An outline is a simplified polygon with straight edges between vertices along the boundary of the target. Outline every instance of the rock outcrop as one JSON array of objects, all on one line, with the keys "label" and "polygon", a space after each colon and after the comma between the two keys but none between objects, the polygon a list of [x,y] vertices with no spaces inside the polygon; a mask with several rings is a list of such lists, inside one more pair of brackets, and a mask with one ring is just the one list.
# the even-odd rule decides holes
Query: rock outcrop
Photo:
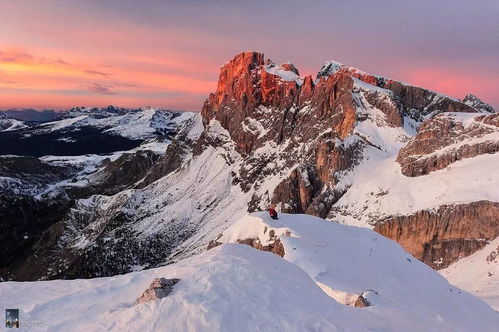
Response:
[{"label": "rock outcrop", "polygon": [[367,307],[371,306],[374,299],[378,294],[376,291],[372,290],[366,290],[358,297],[354,305],[354,307]]},{"label": "rock outcrop", "polygon": [[[257,237],[251,238],[239,239],[235,242],[242,244],[250,246],[258,250],[264,251],[271,252],[280,256],[284,258],[285,252],[284,247],[279,237],[275,234],[275,230],[270,229],[268,233],[268,239],[264,240],[265,244],[261,243],[263,239]],[[223,243],[218,241],[222,235],[221,233],[218,238],[210,241],[206,249],[209,250],[223,244]],[[267,228],[265,228],[265,233],[267,233]],[[289,236],[289,234],[285,234],[285,236]]]},{"label": "rock outcrop", "polygon": [[483,154],[491,154],[499,151],[499,114],[495,113],[487,115],[477,115],[467,121],[445,114],[441,114],[423,123],[420,127],[416,136],[406,145],[400,150],[398,155],[397,160],[401,165],[403,174],[410,177],[425,175],[432,171],[442,169],[456,161],[477,156]]},{"label": "rock outcrop", "polygon": [[445,205],[433,210],[424,210],[410,215],[393,217],[383,221],[374,227],[375,231],[399,243],[410,253],[417,258],[436,269],[445,268],[462,257],[469,255],[485,246],[488,240],[495,239],[499,234],[499,202],[480,201],[467,204]]},{"label": "rock outcrop", "polygon": [[157,300],[165,297],[169,295],[172,291],[175,284],[181,280],[177,279],[155,278],[152,282],[148,289],[146,289],[142,295],[135,301],[135,305],[148,302]]},{"label": "rock outcrop", "polygon": [[68,191],[72,197],[78,198],[80,197],[85,198],[95,194],[113,195],[123,190],[134,187],[138,181],[142,179],[154,165],[156,165],[160,157],[157,153],[145,150],[145,151],[140,150],[134,153],[124,153],[117,159],[113,161],[106,159],[102,162],[101,167],[98,171],[87,178],[88,186],[83,187],[69,188]]},{"label": "rock outcrop", "polygon": [[397,101],[400,113],[405,116],[408,116],[416,120],[421,120],[423,116],[433,113],[450,112],[476,112],[481,110],[473,107],[476,106],[482,107],[481,104],[469,102],[469,97],[462,102],[436,92],[419,87],[406,84],[402,82],[380,76],[370,74],[362,71],[356,68],[350,67],[334,61],[325,64],[318,73],[317,78],[324,78],[338,73],[342,73],[358,79],[368,84],[392,91]]},{"label": "rock outcrop", "polygon": [[499,254],[499,245],[495,250],[491,251],[489,255],[487,256],[486,261],[489,263],[496,263],[498,262]]},{"label": "rock outcrop", "polygon": [[238,243],[248,245],[258,250],[271,252],[280,256],[283,257],[285,253],[284,248],[279,238],[273,239],[272,242],[267,245],[262,245],[261,241],[258,239],[254,239],[248,238],[246,239],[238,240]]},{"label": "rock outcrop", "polygon": [[180,167],[191,151],[196,151],[196,144],[188,136],[189,131],[195,123],[190,119],[185,125],[183,129],[179,132],[168,146],[165,153],[152,167],[148,169],[142,181],[136,185],[140,188],[143,188],[149,185],[155,181],[169,174]]},{"label": "rock outcrop", "polygon": [[[293,132],[304,125],[305,120],[308,120],[306,124],[309,128],[313,126],[309,121],[325,120],[326,124],[322,128],[332,128],[340,138],[346,137],[351,131],[356,120],[355,111],[355,105],[351,95],[353,87],[353,81],[350,76],[343,74],[334,75],[328,79],[324,78],[315,84],[310,76],[302,80],[297,74],[299,72],[290,63],[277,66],[269,61],[265,61],[262,53],[246,52],[238,55],[222,67],[218,83],[217,91],[209,96],[202,109],[202,114],[205,125],[212,119],[218,120],[227,131],[235,142],[240,153],[248,154],[270,140],[275,141],[279,144],[290,138]],[[297,111],[306,104],[310,106],[306,117]],[[314,133],[309,133],[306,138],[317,133],[314,129]]]},{"label": "rock outcrop", "polygon": [[463,100],[463,104],[464,103],[469,106],[480,112],[489,113],[493,113],[495,112],[494,108],[490,105],[486,103],[481,100],[476,96],[472,94],[467,94]]}]

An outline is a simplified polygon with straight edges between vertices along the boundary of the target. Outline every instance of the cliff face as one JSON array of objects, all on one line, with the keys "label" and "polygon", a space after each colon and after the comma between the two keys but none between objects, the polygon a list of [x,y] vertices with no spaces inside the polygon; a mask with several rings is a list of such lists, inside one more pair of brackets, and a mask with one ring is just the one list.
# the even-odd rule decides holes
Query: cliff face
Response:
[{"label": "cliff face", "polygon": [[397,158],[402,167],[402,173],[407,176],[421,176],[433,171],[442,169],[459,160],[485,154],[492,154],[499,151],[499,113],[484,115],[473,114],[462,116],[442,114],[423,123],[419,129],[417,135],[406,145],[400,151]]},{"label": "cliff face", "polygon": [[[229,133],[239,152],[248,154],[269,141],[274,141],[279,144],[288,139],[296,132],[303,135],[303,139],[311,139],[317,130],[310,132],[303,127],[319,126],[323,129],[331,128],[341,138],[345,138],[351,131],[355,122],[355,105],[352,99],[353,80],[350,76],[340,73],[314,83],[311,77],[300,78],[295,67],[290,64],[276,65],[270,61],[264,61],[263,54],[251,52],[246,52],[238,55],[222,67],[216,92],[210,95],[202,110],[203,121],[207,125],[211,119],[218,120]],[[306,119],[298,110],[308,105]],[[326,123],[318,123],[321,119]]]},{"label": "cliff face", "polygon": [[388,218],[374,227],[375,231],[398,242],[409,252],[433,268],[445,268],[460,258],[468,255],[483,247],[489,241],[499,236],[499,202],[480,201],[467,204],[449,205],[444,205],[434,210],[423,210],[411,215]]}]

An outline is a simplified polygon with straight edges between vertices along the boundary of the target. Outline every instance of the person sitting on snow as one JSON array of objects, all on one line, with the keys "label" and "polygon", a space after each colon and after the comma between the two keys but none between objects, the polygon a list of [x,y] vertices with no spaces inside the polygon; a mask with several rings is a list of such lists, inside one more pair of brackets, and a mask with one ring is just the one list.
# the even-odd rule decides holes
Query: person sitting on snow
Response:
[{"label": "person sitting on snow", "polygon": [[269,209],[268,211],[271,218],[275,220],[279,220],[278,219],[277,211],[275,209],[275,205],[272,204]]}]

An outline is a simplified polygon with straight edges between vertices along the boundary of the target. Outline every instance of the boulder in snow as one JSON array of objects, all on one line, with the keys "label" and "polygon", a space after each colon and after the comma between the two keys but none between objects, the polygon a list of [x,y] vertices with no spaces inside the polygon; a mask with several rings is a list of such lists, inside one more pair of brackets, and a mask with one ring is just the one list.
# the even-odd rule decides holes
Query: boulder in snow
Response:
[{"label": "boulder in snow", "polygon": [[160,299],[169,295],[172,291],[173,286],[180,280],[178,279],[154,278],[149,288],[145,290],[143,294],[135,301],[135,304],[139,304],[156,300]]},{"label": "boulder in snow", "polygon": [[371,306],[374,298],[378,293],[376,291],[372,290],[366,290],[358,297],[354,305],[356,307],[367,307]]}]

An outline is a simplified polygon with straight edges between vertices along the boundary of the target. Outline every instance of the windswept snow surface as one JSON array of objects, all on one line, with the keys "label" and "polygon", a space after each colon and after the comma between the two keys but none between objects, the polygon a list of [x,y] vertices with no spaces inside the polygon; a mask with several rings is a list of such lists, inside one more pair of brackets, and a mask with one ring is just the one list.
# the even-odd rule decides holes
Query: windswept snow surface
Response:
[{"label": "windswept snow surface", "polygon": [[499,236],[478,252],[464,258],[444,269],[438,272],[446,278],[450,283],[467,291],[473,294],[489,304],[494,308],[499,311]]},{"label": "windswept snow surface", "polygon": [[381,321],[392,322],[399,319],[401,329],[418,330],[455,330],[472,331],[480,321],[489,321],[491,327],[498,322],[499,314],[485,304],[469,294],[451,285],[436,272],[404,251],[400,245],[366,228],[347,226],[306,215],[279,214],[279,221],[274,221],[263,211],[243,218],[226,230],[218,241],[228,243],[249,238],[259,238],[265,246],[271,230],[279,237],[284,247],[284,259],[302,268],[325,292],[338,301],[349,304],[354,295],[359,295],[368,290],[373,290],[378,293],[372,300],[372,306],[366,309]]},{"label": "windswept snow surface", "polygon": [[[33,282],[5,282],[0,284],[0,306],[6,308],[20,308],[21,327],[33,331],[295,331],[495,331],[499,323],[499,314],[478,299],[448,284],[446,280],[428,267],[414,259],[395,243],[367,229],[340,225],[310,216],[281,214],[279,221],[273,221],[260,212],[243,218],[224,234],[226,241],[241,236],[265,236],[264,228],[275,229],[282,239],[286,252],[284,259],[272,253],[262,252],[245,245],[225,244],[169,266],[107,278],[68,281],[64,280]],[[163,299],[138,305],[132,304],[149,285],[154,277],[180,278],[172,293]],[[365,308],[356,308],[339,303],[326,291],[328,287],[333,291],[361,293],[369,288],[379,293],[371,298],[372,306]],[[290,236],[283,236],[285,230],[290,232]]]}]

